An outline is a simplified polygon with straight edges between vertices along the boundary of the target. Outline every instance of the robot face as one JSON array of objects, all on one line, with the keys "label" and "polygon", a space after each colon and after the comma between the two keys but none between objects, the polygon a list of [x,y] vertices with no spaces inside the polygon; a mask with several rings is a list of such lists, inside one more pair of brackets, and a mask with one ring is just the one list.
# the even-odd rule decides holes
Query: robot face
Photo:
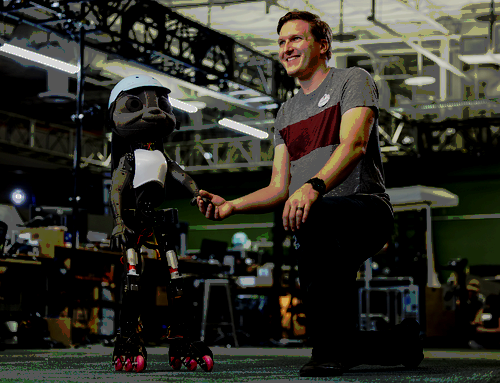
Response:
[{"label": "robot face", "polygon": [[117,98],[115,108],[112,117],[115,127],[116,133],[125,138],[143,142],[152,141],[166,137],[171,134],[174,130],[176,122],[167,93],[158,88],[137,88],[122,92]]}]

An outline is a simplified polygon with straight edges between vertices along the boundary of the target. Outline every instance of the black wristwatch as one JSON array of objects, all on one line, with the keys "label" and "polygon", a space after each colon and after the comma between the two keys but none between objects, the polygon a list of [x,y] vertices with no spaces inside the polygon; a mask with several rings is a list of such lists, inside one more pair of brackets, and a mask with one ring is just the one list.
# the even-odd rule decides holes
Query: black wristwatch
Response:
[{"label": "black wristwatch", "polygon": [[323,180],[322,180],[318,178],[313,178],[305,182],[308,183],[310,183],[312,185],[313,189],[319,192],[320,196],[322,196],[325,194],[326,190],[326,186]]}]

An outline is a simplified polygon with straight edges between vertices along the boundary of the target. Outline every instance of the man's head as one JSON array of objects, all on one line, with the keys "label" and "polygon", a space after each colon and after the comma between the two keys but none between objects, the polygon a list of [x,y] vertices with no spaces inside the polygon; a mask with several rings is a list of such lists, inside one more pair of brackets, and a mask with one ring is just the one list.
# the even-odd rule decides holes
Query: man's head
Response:
[{"label": "man's head", "polygon": [[139,142],[150,142],[167,137],[175,130],[176,122],[168,96],[170,90],[162,85],[155,79],[149,76],[143,75],[133,75],[125,78],[118,83],[114,88],[111,93],[108,105],[108,116],[113,132],[126,139]]},{"label": "man's head", "polygon": [[332,32],[327,23],[321,21],[319,17],[311,13],[303,11],[289,12],[280,19],[277,27],[279,50],[279,59],[291,77],[300,77],[312,70],[316,69],[321,60],[328,61],[332,56],[331,50]]}]

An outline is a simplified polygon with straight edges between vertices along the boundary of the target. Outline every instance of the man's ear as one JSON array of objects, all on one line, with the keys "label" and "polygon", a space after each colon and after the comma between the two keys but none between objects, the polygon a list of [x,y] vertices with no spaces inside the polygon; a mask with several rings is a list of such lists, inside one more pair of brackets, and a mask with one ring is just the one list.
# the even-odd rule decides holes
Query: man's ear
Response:
[{"label": "man's ear", "polygon": [[327,40],[326,39],[322,39],[320,42],[321,48],[321,54],[326,56],[327,53],[330,49],[330,47]]}]

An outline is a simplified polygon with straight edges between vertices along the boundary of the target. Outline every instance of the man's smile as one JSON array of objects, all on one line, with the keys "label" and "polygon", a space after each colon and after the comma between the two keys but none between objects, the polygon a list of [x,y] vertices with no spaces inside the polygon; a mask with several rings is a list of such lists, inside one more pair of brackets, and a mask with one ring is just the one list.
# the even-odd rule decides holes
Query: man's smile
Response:
[{"label": "man's smile", "polygon": [[285,59],[286,62],[291,62],[300,57],[300,55],[293,55],[295,56],[291,56]]}]

